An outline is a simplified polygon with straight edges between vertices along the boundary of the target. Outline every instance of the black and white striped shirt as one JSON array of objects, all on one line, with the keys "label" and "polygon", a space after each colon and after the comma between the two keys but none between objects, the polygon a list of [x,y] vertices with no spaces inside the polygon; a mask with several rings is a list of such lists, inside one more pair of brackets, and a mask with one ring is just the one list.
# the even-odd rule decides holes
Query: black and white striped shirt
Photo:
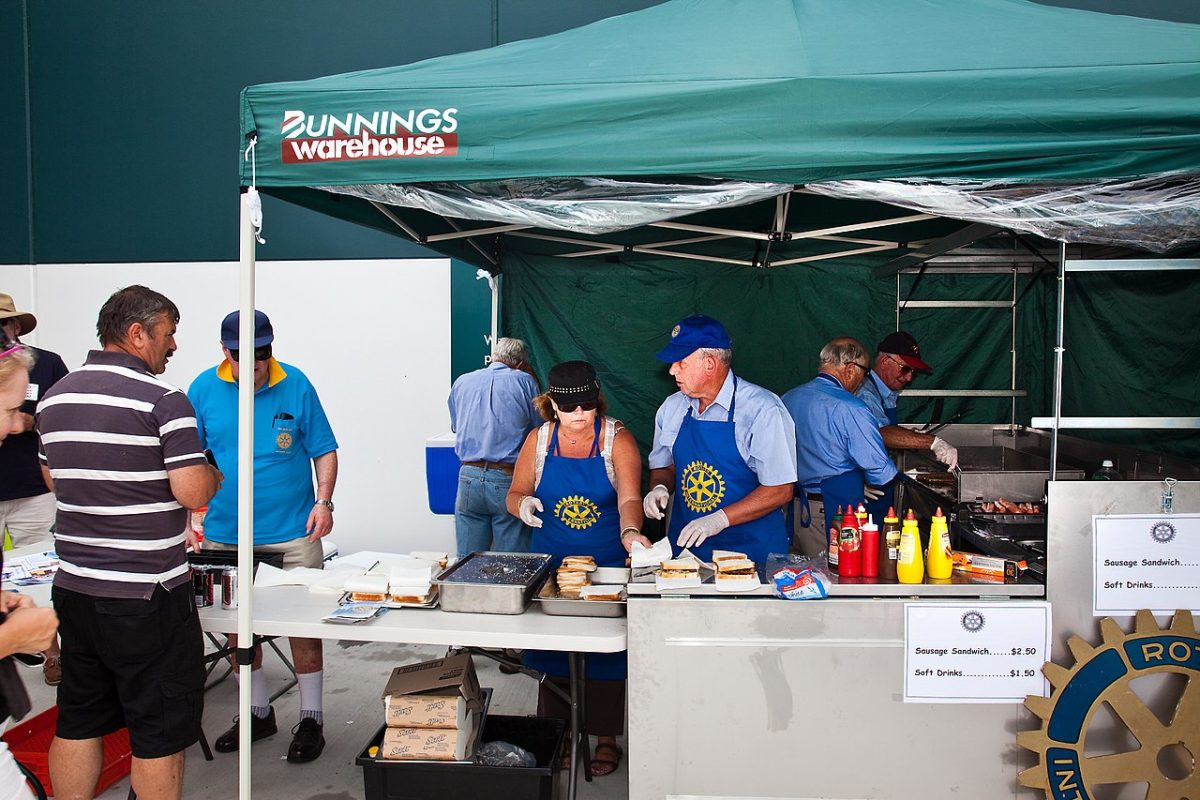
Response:
[{"label": "black and white striped shirt", "polygon": [[190,513],[176,501],[169,486],[168,470],[206,463],[197,432],[194,411],[185,393],[152,375],[143,361],[125,352],[91,351],[82,367],[57,382],[39,404],[37,415],[41,462],[51,471],[57,497],[56,548],[61,562],[54,585],[93,596],[149,598],[158,583],[170,589],[189,580],[185,549],[185,533]]}]

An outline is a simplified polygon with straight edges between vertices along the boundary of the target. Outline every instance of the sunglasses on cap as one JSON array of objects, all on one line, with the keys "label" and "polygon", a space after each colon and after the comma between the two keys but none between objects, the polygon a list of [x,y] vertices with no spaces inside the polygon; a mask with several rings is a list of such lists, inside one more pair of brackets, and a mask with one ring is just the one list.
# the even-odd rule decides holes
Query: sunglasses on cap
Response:
[{"label": "sunglasses on cap", "polygon": [[[254,353],[254,359],[256,362],[267,361],[272,357],[272,345],[266,345],[261,347],[255,348]],[[236,362],[239,358],[240,350],[234,349],[229,349],[228,352],[231,359]]]},{"label": "sunglasses on cap", "polygon": [[597,401],[594,400],[575,403],[558,403],[558,410],[563,413],[571,413],[577,410],[588,411],[596,410],[598,407]]},{"label": "sunglasses on cap", "polygon": [[903,360],[891,354],[884,354],[891,360],[900,365],[900,375],[908,375],[914,373],[914,368],[903,362]]}]

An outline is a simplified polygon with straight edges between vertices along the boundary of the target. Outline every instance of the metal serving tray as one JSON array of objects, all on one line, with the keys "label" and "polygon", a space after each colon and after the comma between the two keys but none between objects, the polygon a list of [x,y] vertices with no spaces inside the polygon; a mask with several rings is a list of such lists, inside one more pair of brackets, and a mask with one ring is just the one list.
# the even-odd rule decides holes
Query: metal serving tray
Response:
[{"label": "metal serving tray", "polygon": [[[558,597],[556,581],[554,575],[548,575],[535,598],[540,603],[543,613],[554,615],[598,617],[621,617],[626,615],[626,600],[605,601],[566,598]],[[630,578],[630,570],[626,568],[612,567],[598,567],[591,575],[591,582],[596,585],[626,585]]]},{"label": "metal serving tray", "polygon": [[522,614],[530,602],[535,589],[549,570],[551,555],[542,553],[485,552],[472,552],[439,574],[433,582],[439,588],[440,606],[443,611],[473,613]]}]

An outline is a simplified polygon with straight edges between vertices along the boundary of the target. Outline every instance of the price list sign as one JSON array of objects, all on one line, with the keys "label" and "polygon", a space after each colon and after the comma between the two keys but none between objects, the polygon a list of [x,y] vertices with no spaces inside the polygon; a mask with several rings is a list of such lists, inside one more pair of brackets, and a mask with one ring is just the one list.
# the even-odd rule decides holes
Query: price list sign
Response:
[{"label": "price list sign", "polygon": [[1028,694],[1047,696],[1049,688],[1040,668],[1050,658],[1051,608],[1047,602],[1014,601],[967,604],[909,603],[905,605],[904,701],[928,703],[1022,703]]},{"label": "price list sign", "polygon": [[1168,614],[1180,608],[1200,612],[1200,514],[1169,514],[1165,515],[1098,515],[1093,517],[1093,614],[1097,616],[1133,614],[1140,608]]}]

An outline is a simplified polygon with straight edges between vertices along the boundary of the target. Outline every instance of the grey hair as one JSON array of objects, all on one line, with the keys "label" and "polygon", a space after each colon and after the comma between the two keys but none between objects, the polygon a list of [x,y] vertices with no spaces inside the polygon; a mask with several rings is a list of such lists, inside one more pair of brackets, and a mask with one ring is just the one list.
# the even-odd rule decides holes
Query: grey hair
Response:
[{"label": "grey hair", "polygon": [[837,367],[854,362],[869,361],[869,354],[863,345],[857,340],[850,337],[839,337],[828,342],[821,350],[819,356],[821,365]]},{"label": "grey hair", "polygon": [[501,362],[511,366],[522,363],[529,363],[530,358],[527,344],[522,339],[503,337],[496,340],[491,360]]},{"label": "grey hair", "polygon": [[698,348],[702,354],[711,356],[724,366],[730,366],[732,361],[733,354],[732,349],[726,348]]}]

